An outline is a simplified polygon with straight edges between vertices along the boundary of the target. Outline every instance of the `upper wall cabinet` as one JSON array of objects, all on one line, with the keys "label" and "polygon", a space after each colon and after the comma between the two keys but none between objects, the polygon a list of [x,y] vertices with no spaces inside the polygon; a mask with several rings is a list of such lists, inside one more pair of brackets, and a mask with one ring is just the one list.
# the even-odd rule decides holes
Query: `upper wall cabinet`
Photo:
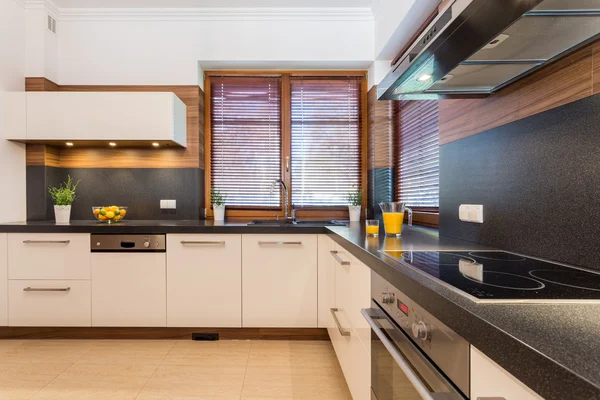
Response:
[{"label": "upper wall cabinet", "polygon": [[[106,146],[108,142],[116,142],[125,146],[142,147],[153,143],[186,147],[186,106],[174,93],[156,92],[30,92],[24,97],[26,114],[26,134],[24,139],[21,130],[14,128],[7,132],[6,139],[24,142],[63,145],[68,142],[84,146]],[[13,125],[21,126],[16,120]]]}]

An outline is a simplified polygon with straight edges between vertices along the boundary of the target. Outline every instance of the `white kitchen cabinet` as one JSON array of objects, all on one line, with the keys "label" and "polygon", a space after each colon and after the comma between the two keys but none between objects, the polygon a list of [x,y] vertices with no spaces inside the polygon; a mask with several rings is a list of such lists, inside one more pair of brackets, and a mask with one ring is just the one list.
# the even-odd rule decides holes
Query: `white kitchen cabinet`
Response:
[{"label": "white kitchen cabinet", "polygon": [[167,238],[167,326],[174,327],[241,327],[242,319],[242,272],[241,235],[233,234],[214,235],[210,234],[169,234]]},{"label": "white kitchen cabinet", "polygon": [[542,398],[504,369],[472,345],[471,348],[471,374],[470,378],[471,382],[471,399],[486,398],[503,398],[506,400],[540,400]]},{"label": "white kitchen cabinet", "polygon": [[71,279],[78,280],[90,280],[90,235],[86,234],[8,233],[8,279],[20,279],[41,280],[46,279],[67,280]]},{"label": "white kitchen cabinet", "polygon": [[4,139],[13,140],[26,140],[26,92],[3,92],[2,96],[5,100],[0,102],[0,106],[2,107],[4,112],[0,120],[0,124],[3,124]]},{"label": "white kitchen cabinet", "polygon": [[330,328],[334,327],[331,312],[331,308],[335,307],[335,280],[334,273],[335,271],[334,258],[330,252],[335,251],[335,242],[325,234],[318,235],[318,327],[323,328]]},{"label": "white kitchen cabinet", "polygon": [[[119,327],[166,327],[166,253],[93,253],[92,261],[92,326]],[[219,304],[215,298],[215,305]]]},{"label": "white kitchen cabinet", "polygon": [[329,334],[345,378],[354,400],[369,400],[371,373],[370,367],[371,343],[370,329],[360,312],[362,308],[369,308],[371,300],[370,291],[370,269],[337,243],[335,247],[334,267],[335,293],[334,298],[335,322],[334,327],[328,327]]},{"label": "white kitchen cabinet", "polygon": [[317,260],[317,235],[297,234],[273,235],[252,235],[242,235],[242,284],[243,316],[242,323],[244,327],[317,327],[318,312],[317,299],[317,277],[318,273]]},{"label": "white kitchen cabinet", "polygon": [[7,233],[0,233],[0,326],[8,326],[8,272],[7,261],[8,257],[7,246]]},{"label": "white kitchen cabinet", "polygon": [[186,147],[186,106],[174,93],[164,92],[28,92],[26,98],[26,140],[31,141],[49,142],[56,141],[168,141],[181,146]]},{"label": "white kitchen cabinet", "polygon": [[91,292],[89,280],[9,280],[9,326],[55,326],[62,327],[91,326],[91,309],[90,304]]}]

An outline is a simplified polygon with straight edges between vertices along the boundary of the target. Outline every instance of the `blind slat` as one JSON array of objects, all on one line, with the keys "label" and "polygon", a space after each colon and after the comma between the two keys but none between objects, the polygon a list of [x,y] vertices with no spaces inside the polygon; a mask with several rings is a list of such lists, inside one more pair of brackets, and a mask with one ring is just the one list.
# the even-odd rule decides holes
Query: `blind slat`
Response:
[{"label": "blind slat", "polygon": [[336,79],[300,78],[292,77],[291,82],[291,188],[292,203],[297,206],[338,206],[347,204],[347,194],[361,185],[361,83],[360,79],[345,77]]},{"label": "blind slat", "polygon": [[232,206],[252,206],[279,207],[281,202],[279,185],[271,192],[271,182],[281,177],[281,86],[279,78],[251,77],[212,77],[211,83],[211,185],[227,196],[226,203]]},{"label": "blind slat", "polygon": [[398,153],[399,157],[396,170],[398,183],[396,195],[399,200],[415,207],[439,207],[439,168],[438,105],[437,101],[405,101],[400,103],[400,108],[398,116],[399,128]]}]

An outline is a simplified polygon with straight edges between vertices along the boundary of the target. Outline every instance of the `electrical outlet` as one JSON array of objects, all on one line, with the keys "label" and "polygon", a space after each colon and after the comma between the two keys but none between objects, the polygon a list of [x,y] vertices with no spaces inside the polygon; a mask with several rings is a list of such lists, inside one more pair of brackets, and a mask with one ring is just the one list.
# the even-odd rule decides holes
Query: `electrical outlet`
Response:
[{"label": "electrical outlet", "polygon": [[483,223],[483,205],[461,204],[459,207],[459,218],[461,221],[479,223]]}]

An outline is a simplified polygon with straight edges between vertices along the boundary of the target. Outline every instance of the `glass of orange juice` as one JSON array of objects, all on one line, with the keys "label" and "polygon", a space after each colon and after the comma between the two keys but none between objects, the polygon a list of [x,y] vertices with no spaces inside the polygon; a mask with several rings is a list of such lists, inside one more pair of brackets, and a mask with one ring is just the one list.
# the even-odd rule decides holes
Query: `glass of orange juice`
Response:
[{"label": "glass of orange juice", "polygon": [[397,202],[389,202],[385,203],[379,203],[383,213],[384,228],[386,236],[392,236],[401,237],[405,212],[408,212],[408,225],[412,226],[412,210],[405,205],[405,203]]},{"label": "glass of orange juice", "polygon": [[367,236],[377,237],[379,233],[379,220],[366,220],[366,232]]}]

